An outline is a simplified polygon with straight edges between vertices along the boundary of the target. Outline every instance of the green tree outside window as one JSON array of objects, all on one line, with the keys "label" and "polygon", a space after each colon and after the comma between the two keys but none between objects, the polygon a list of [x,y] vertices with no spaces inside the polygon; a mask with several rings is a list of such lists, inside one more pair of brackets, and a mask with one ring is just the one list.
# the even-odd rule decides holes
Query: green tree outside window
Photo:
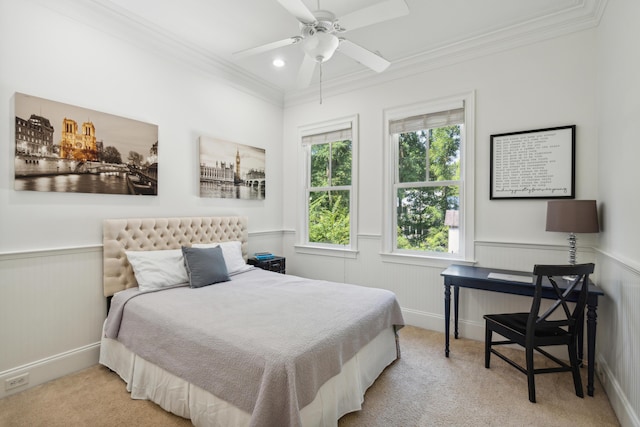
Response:
[{"label": "green tree outside window", "polygon": [[[446,212],[459,210],[459,186],[456,182],[460,180],[460,125],[443,127],[399,134],[398,141],[398,182],[396,194],[397,224],[397,248],[402,249],[437,252],[449,252],[449,226],[445,224]],[[447,182],[447,186],[440,184]]]},{"label": "green tree outside window", "polygon": [[352,167],[352,145],[350,140],[311,145],[310,153],[309,221],[308,227],[309,233],[309,242],[342,245],[350,245],[350,191]]}]

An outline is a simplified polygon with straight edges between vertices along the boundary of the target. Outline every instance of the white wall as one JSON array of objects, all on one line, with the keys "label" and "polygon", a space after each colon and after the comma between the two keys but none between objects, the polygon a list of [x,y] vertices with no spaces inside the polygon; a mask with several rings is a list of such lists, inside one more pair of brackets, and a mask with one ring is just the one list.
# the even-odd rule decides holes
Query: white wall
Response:
[{"label": "white wall", "polygon": [[[316,101],[286,106],[284,121],[284,161],[287,166],[284,176],[284,203],[283,220],[286,231],[284,246],[291,272],[308,276],[392,289],[397,295],[408,323],[443,331],[443,288],[440,273],[447,264],[400,264],[385,262],[380,255],[382,224],[383,110],[474,90],[476,95],[475,136],[475,256],[477,265],[528,271],[536,263],[567,263],[567,235],[545,232],[546,200],[489,200],[489,148],[490,134],[576,124],[576,199],[599,199],[604,219],[603,233],[578,236],[578,261],[597,262],[595,281],[599,282],[601,275],[610,284],[602,284],[607,296],[601,300],[597,349],[600,366],[596,367],[623,425],[638,425],[639,402],[638,351],[638,270],[613,273],[623,265],[628,271],[637,261],[626,264],[607,260],[597,248],[602,236],[606,250],[618,253],[622,260],[638,260],[638,246],[630,236],[638,236],[638,225],[637,168],[633,166],[638,150],[631,123],[638,112],[638,55],[632,55],[639,34],[630,21],[622,34],[617,31],[619,14],[631,21],[638,16],[637,6],[630,0],[620,3],[602,32],[588,30],[522,47],[469,60],[345,93],[325,94],[322,105]],[[298,126],[358,113],[360,120],[358,255],[356,260],[308,255],[296,252],[300,172],[296,166],[299,152]],[[484,325],[481,318],[484,313],[528,309],[529,301],[525,298],[463,289],[461,293],[461,335],[483,341]],[[609,52],[609,43],[616,43],[620,36],[627,42]],[[601,111],[596,99],[598,93],[608,108],[608,112]],[[598,42],[604,45],[604,62],[597,54]],[[624,292],[608,294],[622,281]],[[601,129],[615,128],[612,138]],[[623,221],[616,226],[610,224],[614,216]],[[613,214],[610,205],[626,212]],[[619,64],[629,69],[619,71]],[[596,388],[596,393],[606,392],[601,388]]]},{"label": "white wall", "polygon": [[[284,246],[291,272],[319,278],[353,282],[391,289],[396,293],[410,323],[437,330],[444,330],[443,288],[440,273],[448,263],[442,262],[396,264],[380,257],[383,216],[383,113],[386,109],[475,91],[475,235],[476,265],[528,270],[536,263],[565,263],[568,257],[566,234],[545,232],[546,200],[489,200],[489,147],[491,134],[575,124],[577,128],[576,157],[576,197],[580,199],[597,199],[597,130],[594,87],[596,82],[594,47],[596,31],[588,30],[563,37],[473,59],[334,96],[326,95],[321,105],[316,101],[285,107],[284,128],[284,161],[289,167],[285,168],[283,221],[287,231]],[[300,170],[296,166],[299,152],[298,127],[312,123],[357,113],[360,118],[358,260],[313,256],[295,252],[297,219],[300,196]],[[463,335],[483,340],[484,328],[482,314],[504,309],[504,305],[521,306],[523,299],[468,291],[461,302]],[[578,260],[586,262],[594,259],[593,247],[598,235],[580,235],[578,243],[579,249]]]},{"label": "white wall", "polygon": [[[287,165],[297,165],[298,147],[297,128],[303,125],[352,114],[360,114],[360,198],[359,233],[380,235],[382,220],[382,181],[383,129],[382,116],[385,109],[467,92],[474,90],[476,95],[476,240],[563,244],[566,236],[544,232],[546,201],[489,201],[489,138],[490,134],[573,124],[577,124],[577,198],[595,198],[597,194],[597,178],[595,173],[597,164],[597,134],[593,88],[595,80],[594,31],[586,31],[569,36],[457,64],[332,97],[325,95],[322,105],[315,101],[285,108],[284,158]],[[288,228],[295,229],[300,178],[298,168],[288,167],[285,173],[284,225]],[[592,236],[585,236],[585,243],[593,241]]]},{"label": "white wall", "polygon": [[[286,108],[284,120],[284,160],[287,167],[284,174],[284,202],[283,221],[286,229],[296,230],[301,176],[297,164],[299,152],[298,126],[352,114],[360,114],[359,235],[380,237],[382,228],[383,110],[390,108],[472,91],[476,95],[475,130],[475,242],[540,244],[565,246],[566,235],[545,232],[546,200],[489,200],[489,144],[490,134],[573,124],[577,125],[577,146],[576,197],[580,199],[597,199],[597,128],[594,95],[596,57],[592,54],[596,31],[590,30],[417,74],[402,79],[388,81],[371,87],[333,96],[325,95],[322,105],[315,101]],[[597,240],[597,235],[579,236],[579,247],[591,247]]]},{"label": "white wall", "polygon": [[[250,216],[250,231],[280,229],[281,217],[280,170],[282,114],[280,106],[235,89],[226,81],[218,79],[161,51],[139,48],[134,41],[128,42],[126,33],[109,34],[95,30],[90,19],[83,22],[67,18],[32,1],[17,2],[1,1],[0,20],[2,35],[0,39],[1,66],[0,95],[0,135],[0,163],[0,205],[2,209],[0,252],[96,244],[101,243],[101,219],[109,217],[160,216],[189,216],[227,214],[245,214]],[[15,91],[155,124],[159,127],[159,195],[154,197],[13,191],[13,132],[12,97]],[[201,134],[266,149],[266,156],[269,192],[265,201],[248,201],[198,198],[197,140]],[[251,118],[253,124],[247,125],[247,117]],[[61,123],[52,123],[58,129]]]},{"label": "white wall", "polygon": [[640,371],[637,364],[640,359],[640,260],[640,247],[637,241],[640,234],[640,198],[638,194],[640,146],[638,142],[638,117],[640,113],[640,57],[637,53],[640,36],[637,19],[640,15],[640,3],[634,0],[608,1],[607,9],[598,30],[598,76],[597,97],[598,139],[599,199],[601,203],[602,230],[597,265],[600,272],[599,284],[607,295],[599,311],[598,362],[604,376],[610,380],[605,385],[622,425],[640,425]]},{"label": "white wall", "polygon": [[597,92],[598,120],[599,124],[598,135],[600,142],[598,154],[600,197],[603,209],[602,222],[603,233],[601,244],[602,249],[633,264],[636,269],[640,269],[640,246],[637,241],[629,236],[640,236],[640,222],[637,217],[640,210],[640,197],[638,197],[637,184],[640,180],[640,171],[638,167],[638,158],[640,154],[637,125],[640,114],[640,58],[637,43],[640,37],[640,30],[635,23],[640,14],[640,3],[632,0],[619,0],[614,2],[610,1],[599,29],[598,64],[599,83]]},{"label": "white wall", "polygon": [[[129,33],[126,27],[105,28],[106,15],[90,14],[83,19],[82,13],[91,11],[98,3],[87,4],[77,10],[65,9],[63,3],[31,0],[19,1],[0,0],[0,167],[0,398],[5,394],[4,380],[28,372],[31,386],[96,363],[102,323],[106,310],[102,289],[102,220],[106,218],[184,216],[245,215],[249,218],[250,250],[281,250],[281,164],[282,104],[248,90],[239,90],[236,82],[214,78],[207,71],[208,64],[185,60],[189,53],[170,54],[153,45],[143,49],[139,33]],[[154,197],[13,191],[14,128],[13,95],[18,92],[155,124],[159,127],[159,195]],[[197,145],[201,134],[266,149],[267,197],[262,201],[198,198],[199,175]]]}]

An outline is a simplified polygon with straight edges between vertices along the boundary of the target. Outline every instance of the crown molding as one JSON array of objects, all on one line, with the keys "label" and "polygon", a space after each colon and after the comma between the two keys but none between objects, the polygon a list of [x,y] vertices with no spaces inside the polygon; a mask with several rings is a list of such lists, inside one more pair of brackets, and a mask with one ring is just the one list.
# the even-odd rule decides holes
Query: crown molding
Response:
[{"label": "crown molding", "polygon": [[284,94],[281,89],[257,77],[232,63],[183,40],[177,36],[138,16],[132,15],[122,8],[107,0],[31,0],[41,6],[91,28],[120,39],[129,44],[135,45],[145,51],[151,51],[170,61],[191,67],[226,83],[239,90],[281,107],[283,106]]},{"label": "crown molding", "polygon": [[[608,0],[576,0],[574,6],[551,14],[546,15],[515,25],[419,53],[394,61],[387,71],[378,75],[368,70],[363,70],[322,82],[323,98],[382,84],[431,70],[546,40],[597,27],[604,12]],[[296,90],[285,92],[284,101],[285,107],[311,102],[318,98],[318,85],[316,84],[303,90]]]},{"label": "crown molding", "polygon": [[[107,0],[30,0],[52,11],[97,30],[137,46],[146,51],[150,50],[171,61],[191,67],[226,83],[239,90],[281,107],[288,107],[317,100],[318,84],[302,90],[286,91],[248,72],[234,64],[183,40],[171,33],[140,17],[129,14],[126,10]],[[378,75],[369,70],[363,70],[322,82],[323,98],[381,84],[445,66],[596,27],[599,23],[609,0],[575,0],[574,6],[515,25],[454,43],[411,55],[394,61],[387,71]]]}]

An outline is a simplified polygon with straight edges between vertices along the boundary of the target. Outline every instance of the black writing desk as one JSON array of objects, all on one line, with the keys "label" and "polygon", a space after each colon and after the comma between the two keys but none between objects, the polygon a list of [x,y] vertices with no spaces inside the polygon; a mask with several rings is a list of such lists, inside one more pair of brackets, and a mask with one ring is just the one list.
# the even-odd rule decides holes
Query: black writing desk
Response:
[{"label": "black writing desk", "polygon": [[[527,283],[521,281],[497,279],[488,277],[491,272],[505,275],[534,277],[531,272],[505,270],[459,265],[452,265],[441,273],[444,278],[445,304],[445,356],[449,357],[450,312],[451,286],[454,286],[454,337],[458,339],[459,288],[463,287],[518,295],[533,296],[535,286],[533,282]],[[589,396],[593,396],[594,388],[595,346],[596,334],[596,325],[598,297],[604,295],[601,289],[596,286],[590,280],[587,304],[587,355],[588,379],[587,390]],[[553,299],[557,298],[546,278],[547,284],[543,283],[543,297]],[[583,333],[579,333],[578,358],[583,361]],[[568,301],[576,301],[578,292],[575,292],[575,298],[568,297]]]}]

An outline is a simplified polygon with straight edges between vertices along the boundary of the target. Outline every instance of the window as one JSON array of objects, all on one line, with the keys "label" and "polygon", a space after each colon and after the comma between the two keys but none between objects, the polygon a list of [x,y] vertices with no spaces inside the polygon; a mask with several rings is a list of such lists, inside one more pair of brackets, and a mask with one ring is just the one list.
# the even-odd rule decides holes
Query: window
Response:
[{"label": "window", "polygon": [[357,199],[355,192],[356,187],[355,180],[357,176],[356,165],[354,161],[357,157],[357,117],[353,117],[302,128],[301,135],[304,171],[304,186],[303,193],[304,217],[301,226],[301,244],[309,248],[333,250],[355,250],[355,229]]},{"label": "window", "polygon": [[387,135],[387,147],[385,159],[387,166],[385,231],[384,236],[385,252],[392,254],[442,258],[469,259],[473,257],[471,239],[473,234],[472,227],[473,187],[469,178],[472,174],[473,156],[472,144],[473,136],[473,96],[468,95],[385,112]]}]

